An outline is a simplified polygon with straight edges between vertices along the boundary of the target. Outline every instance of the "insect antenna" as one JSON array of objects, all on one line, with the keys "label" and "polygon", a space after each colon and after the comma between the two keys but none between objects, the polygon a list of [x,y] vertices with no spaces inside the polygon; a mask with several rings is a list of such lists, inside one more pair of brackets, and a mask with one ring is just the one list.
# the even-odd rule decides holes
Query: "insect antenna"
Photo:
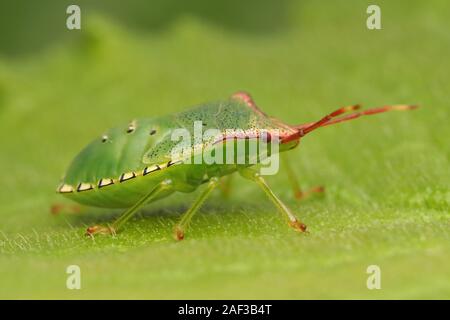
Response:
[{"label": "insect antenna", "polygon": [[288,136],[282,138],[282,143],[290,142],[291,141],[296,140],[301,137],[320,127],[331,125],[355,119],[364,116],[377,114],[394,110],[401,111],[412,110],[418,107],[414,105],[390,105],[356,112],[340,117],[339,116],[347,112],[358,110],[360,107],[360,105],[352,105],[344,107],[338,109],[315,122],[297,125],[292,127],[297,130],[297,132]]},{"label": "insect antenna", "polygon": [[302,136],[324,125],[330,121],[334,118],[341,115],[342,114],[347,112],[356,110],[360,108],[360,105],[352,105],[350,106],[342,107],[327,115],[318,121],[306,125],[306,127],[303,127],[304,125],[297,129],[302,132]]},{"label": "insect antenna", "polygon": [[394,110],[401,111],[412,110],[418,107],[414,105],[392,105],[380,107],[352,113],[342,117],[335,118],[349,111],[353,111],[358,109],[361,107],[358,105],[354,105],[341,108],[335,111],[324,117],[318,121],[312,123],[304,124],[294,127],[299,130],[300,137],[301,136],[305,135],[314,130],[320,127],[336,124],[342,122],[352,120],[364,116],[377,114]]}]

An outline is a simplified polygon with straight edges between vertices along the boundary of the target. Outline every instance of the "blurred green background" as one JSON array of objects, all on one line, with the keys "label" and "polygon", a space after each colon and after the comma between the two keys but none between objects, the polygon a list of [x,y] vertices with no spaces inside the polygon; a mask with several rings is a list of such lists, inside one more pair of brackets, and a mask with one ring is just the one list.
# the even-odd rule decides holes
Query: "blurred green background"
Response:
[{"label": "blurred green background", "polygon": [[[450,198],[449,181],[450,4],[446,1],[377,1],[382,13],[382,31],[366,29],[367,7],[373,1],[245,1],[153,1],[1,1],[0,6],[0,124],[2,177],[0,183],[0,298],[288,298],[450,298]],[[305,139],[289,156],[304,188],[324,184],[327,193],[299,202],[294,199],[283,167],[279,175],[267,178],[274,191],[309,225],[310,235],[299,235],[288,228],[258,188],[236,176],[229,200],[216,193],[195,218],[186,240],[176,244],[170,234],[178,216],[188,208],[194,196],[179,194],[150,206],[135,218],[118,237],[96,237],[94,242],[82,235],[89,224],[111,221],[120,211],[89,209],[81,214],[50,215],[51,204],[67,202],[53,192],[72,157],[88,142],[107,128],[140,116],[154,116],[180,111],[194,104],[223,98],[242,88],[250,92],[263,110],[290,123],[311,122],[340,106],[355,103],[372,106],[396,103],[420,104],[421,108],[415,112],[385,114],[320,130]],[[82,30],[66,30],[66,6],[75,3],[81,7]],[[66,266],[74,264],[81,266],[82,290],[66,289]],[[366,267],[373,264],[381,266],[381,290],[366,289]]]}]

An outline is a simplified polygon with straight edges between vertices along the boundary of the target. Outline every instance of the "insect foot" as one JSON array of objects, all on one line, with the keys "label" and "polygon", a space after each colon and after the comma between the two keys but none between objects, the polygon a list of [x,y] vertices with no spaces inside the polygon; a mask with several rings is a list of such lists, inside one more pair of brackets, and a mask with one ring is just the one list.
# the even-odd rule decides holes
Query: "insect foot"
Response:
[{"label": "insect foot", "polygon": [[176,227],[175,225],[174,232],[174,236],[175,240],[180,241],[184,239],[185,235],[184,231],[181,227],[177,225]]},{"label": "insect foot", "polygon": [[317,186],[306,191],[296,190],[295,193],[295,197],[297,200],[301,200],[306,198],[310,196],[315,193],[323,193],[325,192],[325,188],[322,186]]},{"label": "insect foot", "polygon": [[50,209],[50,213],[53,215],[66,214],[73,214],[80,213],[81,211],[81,207],[78,205],[67,205],[59,203],[55,204],[53,204]]},{"label": "insect foot", "polygon": [[291,221],[289,222],[289,226],[293,228],[295,231],[302,232],[306,232],[307,226],[303,223],[297,220],[293,221]]},{"label": "insect foot", "polygon": [[198,197],[193,204],[187,211],[187,212],[183,214],[178,224],[174,228],[174,236],[175,240],[179,241],[184,239],[185,235],[185,230],[187,229],[192,218],[210,194],[219,184],[219,179],[216,177],[211,177],[211,178],[207,186]]},{"label": "insect foot", "polygon": [[113,227],[107,226],[106,227],[104,226],[95,225],[95,226],[88,227],[85,234],[87,236],[91,236],[91,237],[97,234],[116,235],[116,231]]}]

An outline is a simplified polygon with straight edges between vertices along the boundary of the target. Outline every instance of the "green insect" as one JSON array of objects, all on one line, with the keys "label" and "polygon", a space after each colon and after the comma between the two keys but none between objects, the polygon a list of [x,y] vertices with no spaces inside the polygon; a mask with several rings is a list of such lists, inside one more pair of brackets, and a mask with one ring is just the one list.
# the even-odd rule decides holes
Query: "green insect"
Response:
[{"label": "green insect", "polygon": [[[210,194],[221,182],[221,178],[236,172],[259,185],[274,204],[286,217],[290,226],[297,231],[304,232],[307,228],[272,191],[261,174],[249,162],[198,164],[172,159],[173,151],[178,141],[173,141],[172,134],[175,129],[183,128],[192,134],[194,122],[201,121],[205,129],[217,129],[220,135],[210,137],[207,141],[192,141],[193,152],[191,156],[194,157],[196,153],[229,146],[235,148],[240,137],[236,132],[245,133],[245,141],[263,139],[267,142],[271,140],[271,134],[277,134],[277,154],[295,148],[303,137],[317,128],[356,118],[363,115],[369,115],[392,110],[410,110],[415,106],[404,105],[386,106],[337,117],[346,112],[360,108],[356,105],[341,108],[315,122],[296,125],[290,125],[267,115],[258,108],[248,93],[238,92],[226,100],[201,105],[185,112],[156,118],[137,119],[126,125],[113,128],[94,140],[77,155],[69,167],[57,191],[70,199],[85,205],[108,208],[128,208],[115,222],[107,226],[92,226],[87,229],[87,235],[104,234],[114,234],[140,209],[151,202],[168,196],[176,192],[193,192],[202,185],[207,184],[190,208],[181,218],[174,228],[174,235],[177,240],[183,239],[190,220]],[[299,198],[313,192],[320,192],[323,188],[316,188],[303,193],[294,180],[294,191]],[[255,149],[252,155],[245,155],[247,161],[250,156],[260,156],[260,149]]]}]

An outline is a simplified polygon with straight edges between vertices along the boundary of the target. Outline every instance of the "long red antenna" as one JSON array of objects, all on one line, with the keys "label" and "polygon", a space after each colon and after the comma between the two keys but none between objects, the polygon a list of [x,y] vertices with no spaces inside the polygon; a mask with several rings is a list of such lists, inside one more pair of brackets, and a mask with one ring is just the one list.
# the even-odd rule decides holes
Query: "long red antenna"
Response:
[{"label": "long red antenna", "polygon": [[327,115],[318,121],[313,123],[310,125],[304,128],[299,128],[299,130],[303,130],[303,135],[304,135],[324,125],[334,118],[342,114],[347,112],[356,110],[360,108],[360,105],[353,105],[349,106],[343,107]]},{"label": "long red antenna", "polygon": [[404,111],[416,109],[419,106],[413,105],[394,105],[392,106],[386,106],[378,108],[369,109],[364,111],[354,113],[328,122],[323,124],[322,126],[326,126],[346,121],[355,119],[361,116],[369,115],[373,115],[379,113],[381,113],[394,110],[400,111]]},{"label": "long red antenna", "polygon": [[281,142],[288,142],[299,138],[320,127],[326,126],[338,123],[355,119],[361,117],[361,116],[372,115],[385,112],[394,110],[401,111],[412,110],[418,107],[414,105],[390,105],[366,110],[352,113],[348,115],[335,119],[337,117],[347,112],[356,110],[360,108],[360,105],[352,105],[350,106],[342,107],[320,119],[319,121],[293,126],[298,131],[292,135],[283,138]]}]

